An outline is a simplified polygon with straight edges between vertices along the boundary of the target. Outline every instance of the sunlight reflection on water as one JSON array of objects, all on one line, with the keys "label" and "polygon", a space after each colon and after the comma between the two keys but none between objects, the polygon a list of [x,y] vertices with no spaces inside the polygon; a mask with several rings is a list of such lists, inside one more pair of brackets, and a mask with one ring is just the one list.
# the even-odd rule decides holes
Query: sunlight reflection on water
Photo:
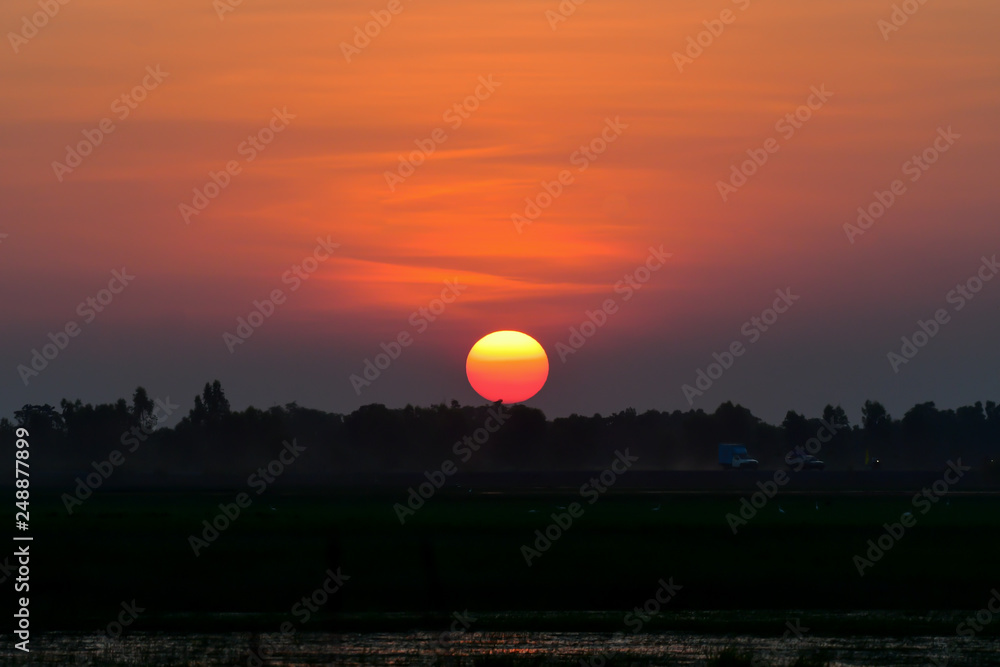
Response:
[{"label": "sunlight reflection on water", "polygon": [[[601,665],[600,657],[614,660],[614,664],[657,665],[705,665],[706,657],[730,646],[752,649],[763,665],[788,665],[804,652],[823,650],[832,666],[899,665],[965,665],[1000,665],[1000,639],[969,640],[952,637],[887,638],[881,637],[838,638],[810,636],[795,640],[778,637],[725,636],[684,633],[658,633],[614,636],[606,633],[529,632],[469,632],[458,636],[438,657],[436,664],[461,666],[521,664],[542,665]],[[290,639],[274,634],[253,635],[241,632],[224,634],[137,633],[116,642],[92,634],[48,633],[32,638],[31,664],[74,665],[260,665],[251,658],[251,647],[263,649],[267,665],[288,667],[307,665],[382,666],[433,664],[440,633],[426,632],[394,633],[301,633]],[[6,654],[2,664],[29,664],[27,656]]]}]

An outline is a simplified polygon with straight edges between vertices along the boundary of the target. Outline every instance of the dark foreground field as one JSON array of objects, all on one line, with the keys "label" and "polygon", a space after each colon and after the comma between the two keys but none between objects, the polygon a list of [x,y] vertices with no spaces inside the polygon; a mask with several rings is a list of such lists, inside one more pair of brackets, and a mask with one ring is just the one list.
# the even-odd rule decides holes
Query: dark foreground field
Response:
[{"label": "dark foreground field", "polygon": [[[642,622],[642,630],[773,632],[787,609],[824,618],[818,631],[836,634],[954,634],[962,613],[933,611],[983,609],[1000,583],[1000,496],[951,491],[934,503],[913,503],[913,493],[796,493],[782,490],[733,534],[725,515],[739,513],[742,493],[607,493],[591,505],[576,492],[519,494],[450,492],[434,496],[401,526],[392,505],[406,501],[406,491],[378,494],[264,493],[195,555],[188,539],[197,535],[237,493],[97,493],[69,516],[56,496],[32,498],[31,599],[33,629],[93,631],[107,627],[132,600],[142,610],[127,630],[274,631],[286,620],[300,630],[400,630],[443,627],[452,612],[473,611],[479,629],[635,630],[634,607],[663,610]],[[553,520],[551,514],[565,515],[576,501],[584,510],[546,549],[535,539]],[[883,537],[884,555],[865,552],[907,511],[916,522],[897,538]],[[652,603],[664,584],[678,586],[667,604]],[[314,596],[323,586],[338,587],[329,577],[340,572],[343,584],[334,594]],[[854,556],[879,558],[860,577]],[[905,612],[874,617],[853,612],[888,609]],[[309,597],[324,601],[308,612],[299,602]],[[528,567],[521,545],[539,549]],[[997,635],[1000,621],[976,634]],[[702,610],[732,610],[706,615]]]}]

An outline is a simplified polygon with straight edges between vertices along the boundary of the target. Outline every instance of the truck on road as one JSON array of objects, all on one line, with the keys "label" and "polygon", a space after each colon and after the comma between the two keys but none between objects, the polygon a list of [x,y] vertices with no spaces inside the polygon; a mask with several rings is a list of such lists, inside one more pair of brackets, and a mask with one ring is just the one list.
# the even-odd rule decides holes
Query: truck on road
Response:
[{"label": "truck on road", "polygon": [[808,470],[823,470],[825,467],[825,462],[812,455],[800,452],[786,454],[785,461],[786,465],[793,471]]},{"label": "truck on road", "polygon": [[758,466],[758,461],[748,455],[745,445],[735,444],[719,444],[718,453],[719,464],[724,468],[739,469],[756,469]]}]

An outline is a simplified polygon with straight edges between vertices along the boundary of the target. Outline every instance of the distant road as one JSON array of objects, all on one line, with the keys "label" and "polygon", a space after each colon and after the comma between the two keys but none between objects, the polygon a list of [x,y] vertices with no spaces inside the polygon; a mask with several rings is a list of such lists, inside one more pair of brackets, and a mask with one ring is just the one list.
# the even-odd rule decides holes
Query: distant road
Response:
[{"label": "distant road", "polygon": [[[635,470],[620,475],[609,489],[610,493],[741,493],[758,490],[758,486],[775,480],[778,470],[654,471]],[[916,492],[940,479],[946,467],[940,470],[922,471],[782,471],[789,477],[780,487],[782,493],[840,492],[849,493],[897,493]],[[438,493],[447,495],[493,493],[531,494],[565,490],[576,492],[582,484],[599,475],[601,471],[475,473],[460,471],[447,479]],[[417,486],[427,481],[422,472],[404,473],[358,473],[347,475],[328,475],[290,474],[281,481],[282,490],[338,493],[394,491]],[[245,477],[226,477],[202,475],[165,476],[121,475],[108,480],[104,488],[119,490],[230,490],[245,488]],[[979,470],[965,472],[960,482],[953,487],[951,493],[1000,493],[1000,476]],[[37,487],[62,491],[71,488],[75,475],[86,475],[87,471],[40,475],[34,480]]]},{"label": "distant road", "polygon": [[[719,471],[631,471],[621,476],[609,492],[682,493],[741,493],[758,488],[757,484],[774,481],[777,470]],[[942,478],[945,468],[934,471],[784,471],[788,480],[780,486],[782,492],[830,492],[889,493],[916,492]],[[561,488],[575,489],[597,473],[573,472],[569,473],[545,473],[517,475],[489,474],[472,474],[455,477],[454,482],[475,492],[492,491],[548,491]],[[973,470],[966,472],[951,493],[980,492],[1000,493],[1000,477]],[[408,483],[396,482],[405,487],[422,480],[408,475]]]}]

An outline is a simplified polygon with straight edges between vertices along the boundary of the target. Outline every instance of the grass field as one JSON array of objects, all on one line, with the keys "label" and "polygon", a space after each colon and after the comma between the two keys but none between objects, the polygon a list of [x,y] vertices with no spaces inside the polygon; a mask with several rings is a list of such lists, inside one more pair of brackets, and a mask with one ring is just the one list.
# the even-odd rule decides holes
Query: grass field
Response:
[{"label": "grass field", "polygon": [[[196,557],[188,541],[219,513],[219,503],[232,503],[236,493],[97,493],[69,517],[57,497],[32,499],[32,613],[41,629],[98,629],[114,618],[125,600],[144,608],[135,628],[224,627],[274,629],[300,599],[321,587],[329,569],[350,578],[305,624],[317,628],[412,626],[424,622],[434,628],[452,611],[476,610],[494,626],[573,626],[585,623],[620,629],[623,614],[653,597],[663,579],[682,586],[657,622],[691,629],[723,619],[733,626],[753,626],[754,620],[742,614],[703,616],[698,611],[751,609],[764,611],[799,610],[903,610],[980,609],[1000,581],[1000,497],[986,494],[948,494],[923,514],[911,502],[912,495],[777,495],[733,535],[725,515],[739,512],[741,496],[717,494],[608,494],[591,505],[576,494],[518,496],[502,494],[434,497],[402,526],[392,507],[406,495],[279,494],[272,491],[258,497]],[[884,533],[883,523],[899,522],[903,512],[911,512],[916,522],[860,577],[853,559]],[[521,550],[573,502],[580,502],[584,512],[528,567]],[[954,632],[954,614],[947,614],[939,624],[944,633]],[[606,611],[576,617],[575,611]]]}]

